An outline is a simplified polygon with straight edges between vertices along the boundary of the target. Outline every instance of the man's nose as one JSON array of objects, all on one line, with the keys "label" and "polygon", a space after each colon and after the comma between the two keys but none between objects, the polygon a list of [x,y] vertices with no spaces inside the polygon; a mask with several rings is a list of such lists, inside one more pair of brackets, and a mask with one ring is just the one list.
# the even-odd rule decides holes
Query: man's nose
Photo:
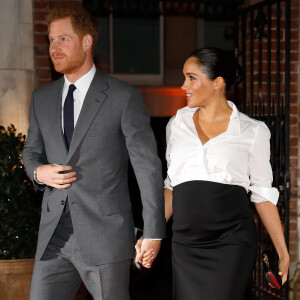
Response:
[{"label": "man's nose", "polygon": [[49,47],[50,53],[54,53],[59,51],[60,48],[59,43],[58,43],[55,41],[53,41],[50,45]]}]

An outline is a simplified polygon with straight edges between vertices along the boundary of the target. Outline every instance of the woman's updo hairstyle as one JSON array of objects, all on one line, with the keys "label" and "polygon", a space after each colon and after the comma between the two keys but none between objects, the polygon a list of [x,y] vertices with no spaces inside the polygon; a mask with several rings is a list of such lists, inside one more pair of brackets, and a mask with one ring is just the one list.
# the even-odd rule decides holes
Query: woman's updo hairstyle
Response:
[{"label": "woman's updo hairstyle", "polygon": [[244,77],[243,71],[241,66],[239,65],[232,52],[226,51],[218,48],[208,47],[195,50],[188,58],[194,57],[200,65],[200,69],[205,73],[210,80],[213,80],[220,76],[223,77],[226,85],[226,91],[228,91],[233,85],[242,81]]}]

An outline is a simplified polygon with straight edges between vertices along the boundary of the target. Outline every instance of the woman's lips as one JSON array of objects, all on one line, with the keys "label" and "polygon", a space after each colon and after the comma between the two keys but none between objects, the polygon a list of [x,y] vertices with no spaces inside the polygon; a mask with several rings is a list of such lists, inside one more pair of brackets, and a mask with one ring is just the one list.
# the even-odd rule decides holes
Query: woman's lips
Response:
[{"label": "woman's lips", "polygon": [[186,99],[188,100],[195,94],[192,93],[186,93]]}]

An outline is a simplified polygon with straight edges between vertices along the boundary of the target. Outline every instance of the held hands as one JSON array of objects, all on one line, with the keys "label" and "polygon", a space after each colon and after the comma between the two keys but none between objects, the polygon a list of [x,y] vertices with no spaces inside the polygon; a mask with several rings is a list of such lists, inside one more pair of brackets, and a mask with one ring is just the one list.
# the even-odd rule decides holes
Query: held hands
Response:
[{"label": "held hands", "polygon": [[45,165],[42,165],[37,167],[36,172],[36,179],[46,185],[49,186],[59,189],[65,189],[71,186],[71,183],[77,180],[76,176],[76,172],[69,172],[73,169],[72,168],[71,166],[60,165],[56,164],[49,164]]},{"label": "held hands", "polygon": [[147,268],[151,268],[154,261],[158,253],[161,246],[161,240],[141,239],[140,238],[137,242],[135,247],[136,251],[136,256],[135,261],[141,263],[143,267]]}]

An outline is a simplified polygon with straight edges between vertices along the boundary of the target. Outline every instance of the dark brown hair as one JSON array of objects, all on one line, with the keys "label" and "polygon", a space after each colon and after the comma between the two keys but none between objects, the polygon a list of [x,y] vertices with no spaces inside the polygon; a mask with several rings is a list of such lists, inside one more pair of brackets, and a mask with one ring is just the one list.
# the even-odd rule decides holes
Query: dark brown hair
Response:
[{"label": "dark brown hair", "polygon": [[210,47],[207,47],[195,50],[188,58],[193,57],[196,59],[202,71],[207,75],[210,80],[213,80],[220,76],[223,77],[226,85],[226,92],[230,89],[233,84],[237,84],[242,81],[244,77],[244,73],[242,67],[238,63],[233,53],[222,49]]},{"label": "dark brown hair", "polygon": [[91,34],[93,41],[92,49],[92,53],[94,52],[95,46],[98,36],[98,25],[94,17],[88,12],[82,8],[72,7],[66,7],[62,8],[55,8],[46,15],[46,19],[49,24],[54,21],[62,19],[69,18],[73,27],[74,32],[78,35],[81,40],[85,34]]}]

